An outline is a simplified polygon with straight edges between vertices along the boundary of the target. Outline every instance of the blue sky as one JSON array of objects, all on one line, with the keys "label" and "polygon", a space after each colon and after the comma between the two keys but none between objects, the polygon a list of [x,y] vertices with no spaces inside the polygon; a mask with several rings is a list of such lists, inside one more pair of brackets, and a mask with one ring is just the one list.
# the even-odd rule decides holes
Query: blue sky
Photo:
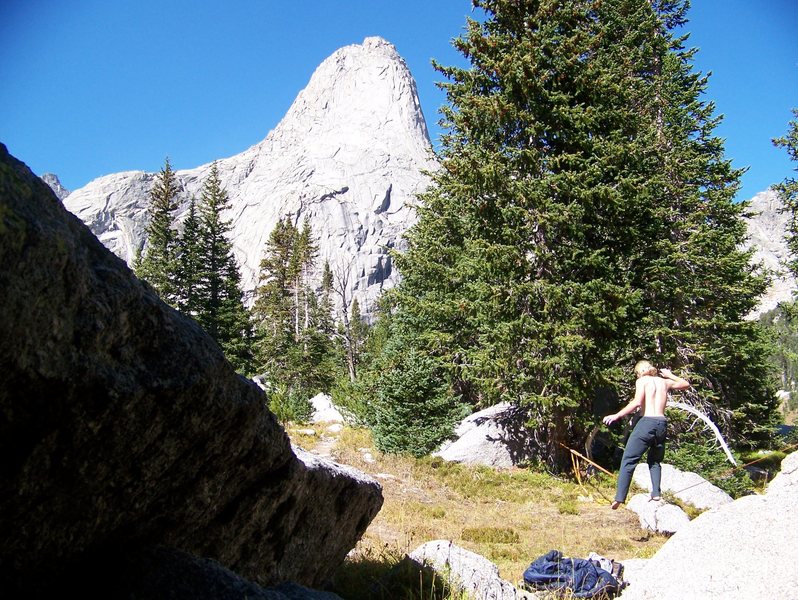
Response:
[{"label": "blue sky", "polygon": [[[67,189],[77,189],[96,177],[124,170],[158,171],[167,155],[176,169],[192,167],[238,153],[263,139],[283,116],[316,67],[336,49],[376,34],[395,44],[417,81],[421,103],[433,138],[437,136],[438,109],[446,100],[434,84],[442,78],[430,66],[432,57],[444,64],[463,64],[449,42],[461,32],[471,8],[470,0],[296,0],[288,3],[271,0],[178,0],[1,0],[0,5],[0,141],[37,173],[55,172]],[[706,99],[714,101],[724,120],[716,133],[726,140],[726,154],[736,167],[748,167],[738,199],[746,199],[796,172],[785,151],[772,146],[771,139],[786,133],[792,107],[798,107],[798,6],[797,0],[695,0],[686,30],[692,34],[687,46],[699,48],[695,69],[712,74]]]}]

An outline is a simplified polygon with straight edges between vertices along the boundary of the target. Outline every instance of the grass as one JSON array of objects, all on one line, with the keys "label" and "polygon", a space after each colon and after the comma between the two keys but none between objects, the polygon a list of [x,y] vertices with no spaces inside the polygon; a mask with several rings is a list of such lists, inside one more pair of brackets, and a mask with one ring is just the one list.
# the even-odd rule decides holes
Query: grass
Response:
[{"label": "grass", "polygon": [[[432,457],[417,459],[382,454],[376,450],[368,430],[347,428],[340,432],[332,452],[335,461],[355,467],[379,480],[383,486],[384,505],[336,576],[334,590],[346,600],[386,598],[422,600],[452,600],[460,597],[435,578],[408,567],[404,557],[425,542],[445,538],[496,563],[503,578],[516,584],[521,581],[523,572],[534,559],[553,549],[561,550],[566,556],[585,557],[591,552],[622,561],[629,558],[649,558],[668,538],[641,530],[637,515],[627,510],[611,511],[609,507],[614,491],[614,481],[606,475],[593,476],[581,486],[566,478],[520,468],[501,470],[484,467],[470,467]],[[311,436],[295,443],[310,450],[319,441]],[[363,458],[367,452],[377,461],[372,463]]]}]

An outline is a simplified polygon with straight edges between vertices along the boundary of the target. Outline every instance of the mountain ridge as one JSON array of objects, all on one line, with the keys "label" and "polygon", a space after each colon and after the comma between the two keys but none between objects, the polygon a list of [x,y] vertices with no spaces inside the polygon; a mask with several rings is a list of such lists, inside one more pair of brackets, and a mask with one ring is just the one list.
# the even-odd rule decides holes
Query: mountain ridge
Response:
[{"label": "mountain ridge", "polygon": [[[231,242],[242,272],[242,286],[250,295],[257,284],[259,265],[272,229],[279,219],[288,215],[297,225],[307,216],[319,245],[318,271],[326,259],[345,284],[347,305],[356,297],[367,314],[383,290],[394,285],[397,277],[388,251],[402,245],[402,235],[415,220],[415,197],[429,185],[426,173],[437,168],[414,79],[395,47],[381,37],[368,37],[362,43],[342,47],[321,63],[277,126],[263,140],[236,155],[215,161],[232,207],[225,217],[232,221]],[[66,197],[65,206],[85,222],[106,246],[130,264],[144,243],[148,192],[155,174],[129,171],[100,177]],[[177,217],[179,223],[184,216],[191,196],[198,197],[212,162],[194,168],[175,171],[183,193]]]}]

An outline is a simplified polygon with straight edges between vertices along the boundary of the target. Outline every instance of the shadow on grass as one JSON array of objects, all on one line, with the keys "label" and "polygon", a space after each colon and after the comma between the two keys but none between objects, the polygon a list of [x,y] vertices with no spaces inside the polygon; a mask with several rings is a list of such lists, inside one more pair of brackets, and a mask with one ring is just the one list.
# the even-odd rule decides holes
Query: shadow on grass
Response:
[{"label": "shadow on grass", "polygon": [[458,600],[463,596],[458,590],[453,590],[446,580],[429,567],[420,565],[406,556],[398,560],[394,557],[387,556],[376,558],[368,558],[348,559],[336,572],[331,590],[346,600]]}]

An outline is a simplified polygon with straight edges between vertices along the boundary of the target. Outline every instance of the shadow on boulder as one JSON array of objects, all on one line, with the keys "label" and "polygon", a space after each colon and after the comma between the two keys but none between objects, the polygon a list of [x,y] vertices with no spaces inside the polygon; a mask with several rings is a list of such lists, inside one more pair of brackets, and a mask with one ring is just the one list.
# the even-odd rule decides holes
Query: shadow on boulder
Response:
[{"label": "shadow on boulder", "polygon": [[160,547],[210,560],[263,586],[292,581],[313,587],[326,582],[380,509],[383,495],[377,481],[349,469],[305,457],[301,461],[292,451],[288,437],[266,407],[264,394],[254,383],[236,374],[216,343],[193,321],[168,307],[59,202],[48,186],[0,147],[0,404],[0,588],[8,597],[50,595],[77,565],[87,573],[93,560],[113,555],[121,570],[128,551]]}]

